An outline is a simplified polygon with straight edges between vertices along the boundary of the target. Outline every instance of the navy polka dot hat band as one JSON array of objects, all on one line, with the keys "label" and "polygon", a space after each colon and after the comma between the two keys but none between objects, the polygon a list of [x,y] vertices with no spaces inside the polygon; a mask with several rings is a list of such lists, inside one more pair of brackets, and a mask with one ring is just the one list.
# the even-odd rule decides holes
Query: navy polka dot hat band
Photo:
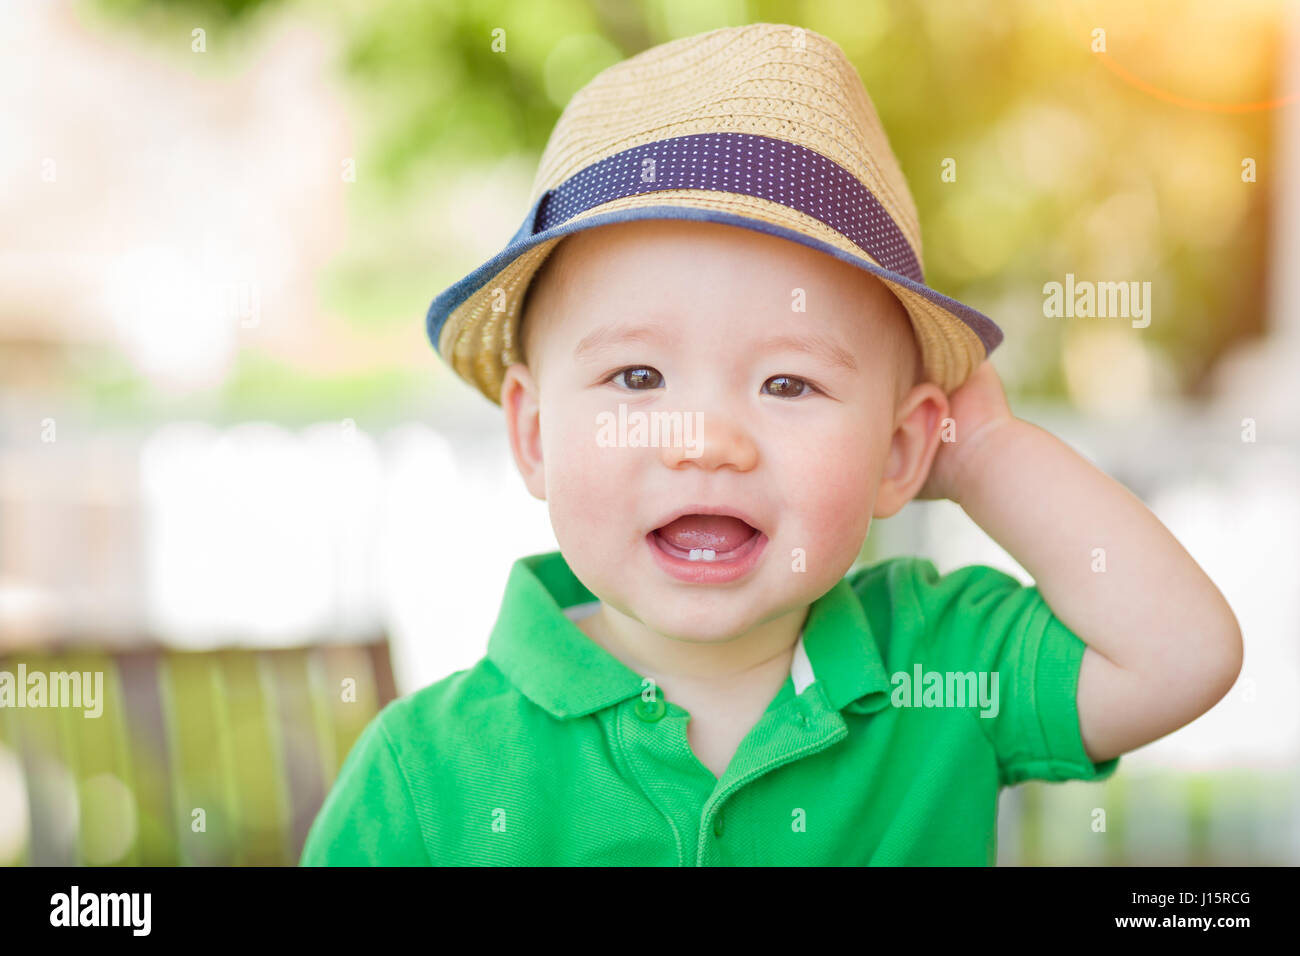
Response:
[{"label": "navy polka dot hat band", "polygon": [[853,175],[833,161],[801,145],[752,134],[723,132],[690,135],[636,146],[587,167],[544,195],[533,227],[538,233],[562,224],[574,215],[618,198],[667,189],[705,189],[759,197],[799,210],[843,234],[881,265],[922,283],[920,262],[901,231],[877,199]]},{"label": "navy polka dot hat band", "polygon": [[916,209],[878,118],[856,72],[837,45],[814,32],[784,25],[753,24],[717,30],[654,47],[603,71],[575,95],[559,119],[541,159],[529,212],[505,249],[434,299],[425,322],[430,341],[456,372],[498,405],[505,368],[522,359],[517,346],[519,315],[531,279],[558,242],[575,231],[636,219],[692,219],[756,230],[810,246],[877,275],[902,302],[916,331],[926,377],[951,392],[1001,343],[1002,332],[990,318],[925,286]]}]

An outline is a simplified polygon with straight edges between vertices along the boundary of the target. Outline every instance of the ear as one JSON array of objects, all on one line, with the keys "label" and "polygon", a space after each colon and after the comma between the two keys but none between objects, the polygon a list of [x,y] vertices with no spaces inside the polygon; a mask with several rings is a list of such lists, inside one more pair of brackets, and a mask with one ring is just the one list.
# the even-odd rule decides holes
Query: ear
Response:
[{"label": "ear", "polygon": [[896,513],[922,489],[929,475],[931,464],[938,450],[940,435],[939,425],[949,413],[947,397],[938,384],[928,382],[914,386],[897,409],[895,429],[891,438],[885,467],[877,493],[873,515],[879,518],[886,518]]},{"label": "ear", "polygon": [[507,368],[502,385],[501,398],[512,453],[529,492],[541,501],[546,499],[540,430],[539,397],[536,382],[527,366],[516,362]]}]

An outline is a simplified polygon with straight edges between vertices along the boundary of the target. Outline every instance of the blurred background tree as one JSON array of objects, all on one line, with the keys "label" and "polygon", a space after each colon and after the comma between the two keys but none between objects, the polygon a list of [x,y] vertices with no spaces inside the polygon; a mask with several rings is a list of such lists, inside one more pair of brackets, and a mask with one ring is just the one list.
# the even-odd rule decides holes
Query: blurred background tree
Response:
[{"label": "blurred background tree", "polygon": [[[1196,395],[1204,389],[1206,372],[1232,342],[1259,333],[1263,323],[1273,110],[1236,107],[1276,96],[1282,5],[1272,2],[1219,5],[1008,2],[994,8],[952,0],[847,2],[534,0],[302,2],[294,7],[343,39],[338,65],[363,128],[351,240],[321,282],[326,303],[364,330],[392,323],[417,327],[431,297],[499,248],[523,214],[534,165],[564,104],[596,71],[670,38],[741,22],[787,22],[823,33],[841,45],[857,67],[886,125],[920,207],[929,282],[993,316],[1008,334],[998,362],[1011,388],[1023,397],[1088,399],[1090,393],[1117,388],[1115,369],[1141,367],[1134,400]],[[184,53],[175,38],[203,24],[216,62],[237,60],[242,39],[292,0],[96,0],[98,8],[123,30],[135,30]],[[1043,285],[1068,273],[1082,280],[1152,282],[1152,323],[1141,335],[1109,336],[1105,321],[1071,324],[1042,315]],[[457,189],[474,170],[498,170],[499,211],[482,212]],[[1257,184],[1242,181],[1242,158],[1253,157],[1263,171]],[[1170,99],[1143,90],[1123,76],[1136,74]],[[257,376],[247,368],[234,387],[254,388]],[[1096,27],[1106,29],[1106,51],[1093,51]],[[505,30],[506,50],[493,52],[493,30]],[[955,161],[956,181],[940,178],[945,159]],[[426,374],[441,378],[446,373],[429,354]]]}]

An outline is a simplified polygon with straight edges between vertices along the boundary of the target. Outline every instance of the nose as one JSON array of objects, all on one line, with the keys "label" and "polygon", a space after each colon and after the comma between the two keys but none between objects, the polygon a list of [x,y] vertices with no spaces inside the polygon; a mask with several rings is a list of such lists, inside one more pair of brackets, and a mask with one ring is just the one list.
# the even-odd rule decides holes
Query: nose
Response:
[{"label": "nose", "polygon": [[757,464],[757,448],[748,430],[739,418],[720,412],[689,412],[684,415],[682,436],[683,443],[661,446],[661,458],[665,465],[674,469],[693,464],[707,470],[729,467],[741,472],[750,470]]}]

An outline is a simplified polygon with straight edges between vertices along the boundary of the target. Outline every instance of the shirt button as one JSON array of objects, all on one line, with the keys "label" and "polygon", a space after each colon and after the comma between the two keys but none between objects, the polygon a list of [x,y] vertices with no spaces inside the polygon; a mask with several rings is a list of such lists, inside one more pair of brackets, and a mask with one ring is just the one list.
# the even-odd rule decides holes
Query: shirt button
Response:
[{"label": "shirt button", "polygon": [[720,838],[723,834],[723,815],[720,809],[715,816],[713,823],[713,831],[715,836]]},{"label": "shirt button", "polygon": [[656,722],[662,718],[666,711],[666,705],[662,696],[657,695],[653,701],[647,701],[643,699],[639,699],[635,707],[635,715],[644,722],[651,723]]}]

